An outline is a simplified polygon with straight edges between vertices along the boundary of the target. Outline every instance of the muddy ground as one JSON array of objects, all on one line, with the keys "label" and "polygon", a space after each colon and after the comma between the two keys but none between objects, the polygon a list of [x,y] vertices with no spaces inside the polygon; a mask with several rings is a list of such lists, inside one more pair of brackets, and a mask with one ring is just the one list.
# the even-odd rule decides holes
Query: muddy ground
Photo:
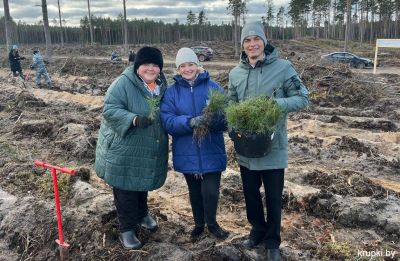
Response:
[{"label": "muddy ground", "polygon": [[[118,243],[118,226],[110,187],[97,178],[93,170],[94,152],[100,122],[103,96],[111,82],[126,66],[126,62],[114,63],[103,57],[111,47],[90,48],[81,47],[55,51],[56,56],[48,68],[54,83],[53,88],[36,88],[33,82],[33,71],[25,70],[30,79],[23,83],[10,75],[4,57],[0,69],[0,254],[0,260],[59,260],[59,251],[55,241],[58,237],[54,205],[51,174],[33,167],[33,160],[42,160],[51,164],[78,170],[78,177],[58,174],[65,241],[70,244],[69,260],[265,260],[265,250],[261,247],[251,250],[242,249],[241,244],[250,230],[246,217],[240,177],[231,142],[226,138],[227,149],[230,156],[228,170],[223,174],[218,219],[221,225],[232,233],[226,241],[218,241],[206,232],[198,242],[191,242],[189,236],[193,223],[186,185],[182,176],[171,168],[165,186],[149,194],[150,211],[158,220],[161,228],[154,234],[139,230],[140,238],[145,244],[141,251],[126,251]],[[289,167],[286,172],[282,229],[282,254],[285,260],[369,260],[372,254],[376,260],[399,260],[400,216],[400,73],[373,75],[371,70],[351,70],[343,65],[322,65],[318,58],[328,48],[300,41],[276,42],[283,56],[291,60],[310,90],[311,105],[305,110],[290,115],[289,128]],[[227,74],[236,62],[230,43],[211,43],[217,55],[215,60],[203,65],[222,86],[227,86]],[[161,46],[166,56],[165,72],[170,80],[174,72],[173,56],[177,46]],[[400,56],[394,52],[390,61],[400,61]],[[23,67],[28,68],[29,61],[23,61]]]}]

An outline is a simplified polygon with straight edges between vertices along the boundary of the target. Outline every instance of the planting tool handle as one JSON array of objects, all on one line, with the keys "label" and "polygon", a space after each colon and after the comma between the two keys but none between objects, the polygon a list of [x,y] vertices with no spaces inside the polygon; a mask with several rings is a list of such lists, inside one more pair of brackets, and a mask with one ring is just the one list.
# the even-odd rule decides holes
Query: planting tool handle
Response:
[{"label": "planting tool handle", "polygon": [[63,168],[56,166],[48,164],[47,163],[35,160],[34,163],[35,166],[40,167],[46,168],[49,169],[55,169],[59,171],[73,176],[76,175],[76,171],[75,170],[71,170],[66,168]]}]

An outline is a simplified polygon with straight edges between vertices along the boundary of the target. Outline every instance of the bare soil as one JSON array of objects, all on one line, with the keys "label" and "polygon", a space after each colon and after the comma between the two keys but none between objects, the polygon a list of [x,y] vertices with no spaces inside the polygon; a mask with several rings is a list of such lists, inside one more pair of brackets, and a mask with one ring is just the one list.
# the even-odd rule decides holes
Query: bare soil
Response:
[{"label": "bare soil", "polygon": [[[118,224],[111,189],[95,175],[93,168],[94,154],[101,117],[103,97],[109,85],[125,68],[126,62],[113,63],[106,58],[112,47],[55,49],[55,59],[47,66],[55,85],[51,89],[45,86],[40,89],[35,87],[33,71],[25,70],[30,79],[25,82],[11,76],[4,56],[0,70],[0,246],[1,260],[60,260],[60,252],[55,241],[58,237],[51,174],[33,166],[33,160],[41,160],[51,164],[77,170],[79,174],[75,177],[58,173],[65,241],[70,244],[68,260],[265,260],[265,250],[261,246],[253,250],[245,250],[240,244],[248,235],[251,226],[247,221],[240,177],[231,141],[226,137],[229,165],[222,178],[218,222],[232,233],[228,239],[220,242],[206,232],[197,242],[191,242],[190,233],[193,223],[187,188],[182,175],[173,171],[171,165],[166,183],[162,188],[149,193],[150,212],[159,221],[160,229],[154,234],[140,229],[139,237],[146,245],[139,251],[128,251],[123,249],[118,241]],[[351,70],[343,65],[322,65],[317,58],[327,49],[299,41],[275,42],[283,56],[291,60],[309,89],[311,104],[305,111],[290,114],[289,127],[289,163],[285,179],[281,250],[284,260],[370,260],[368,256],[360,255],[360,251],[396,251],[394,256],[380,256],[375,260],[399,260],[400,232],[400,75],[395,73],[380,73],[373,75],[371,70]],[[216,59],[203,65],[222,86],[227,87],[228,72],[236,64],[231,43],[216,43],[209,43],[216,52]],[[198,43],[183,43],[161,47],[166,57],[165,72],[170,83],[174,72],[173,55],[180,46]],[[400,57],[393,56],[390,64],[396,64]],[[24,61],[23,67],[28,68],[29,61]]]}]

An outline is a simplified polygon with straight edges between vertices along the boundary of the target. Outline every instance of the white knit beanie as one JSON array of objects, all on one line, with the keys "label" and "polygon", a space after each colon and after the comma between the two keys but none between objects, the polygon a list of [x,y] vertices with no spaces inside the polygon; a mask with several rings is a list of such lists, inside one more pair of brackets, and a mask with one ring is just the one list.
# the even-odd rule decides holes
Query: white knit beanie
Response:
[{"label": "white knit beanie", "polygon": [[184,63],[194,63],[197,65],[199,65],[199,61],[197,56],[192,49],[185,47],[180,49],[179,49],[176,56],[176,66],[178,69],[180,65]]}]

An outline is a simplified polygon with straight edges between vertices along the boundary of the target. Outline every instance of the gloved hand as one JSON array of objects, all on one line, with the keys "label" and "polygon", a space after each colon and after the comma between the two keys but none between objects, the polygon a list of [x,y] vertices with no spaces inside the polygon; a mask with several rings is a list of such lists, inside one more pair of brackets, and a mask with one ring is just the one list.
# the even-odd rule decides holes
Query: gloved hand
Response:
[{"label": "gloved hand", "polygon": [[204,116],[200,115],[202,116],[198,116],[190,119],[189,124],[191,128],[194,128],[207,127],[207,124],[205,119]]},{"label": "gloved hand", "polygon": [[235,129],[230,126],[228,126],[228,136],[232,139],[234,139],[236,133]]},{"label": "gloved hand", "polygon": [[136,116],[133,122],[134,122],[134,126],[141,128],[147,128],[149,126],[153,124],[151,123],[153,123],[151,119],[145,116]]}]

